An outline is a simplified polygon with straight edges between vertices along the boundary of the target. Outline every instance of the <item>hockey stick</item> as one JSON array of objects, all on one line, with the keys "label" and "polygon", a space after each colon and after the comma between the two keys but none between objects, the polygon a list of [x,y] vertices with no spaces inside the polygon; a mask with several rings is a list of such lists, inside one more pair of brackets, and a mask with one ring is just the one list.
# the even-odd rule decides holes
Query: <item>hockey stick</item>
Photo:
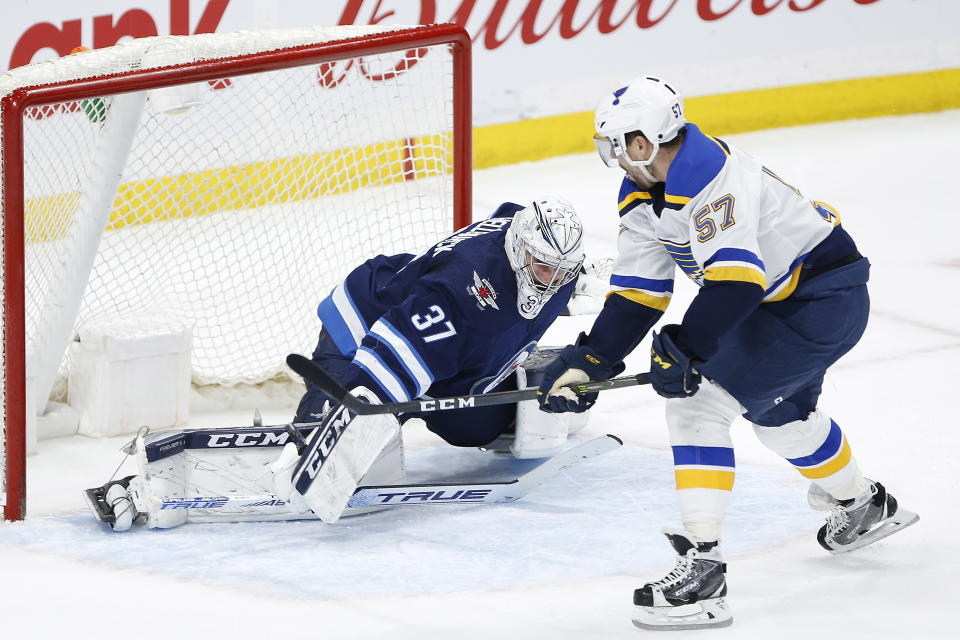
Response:
[{"label": "hockey stick", "polygon": [[[331,376],[314,361],[299,354],[289,354],[285,360],[292,370],[318,387],[322,391],[354,413],[361,415],[413,412],[430,412],[444,410],[507,404],[536,399],[540,392],[535,388],[489,393],[376,404],[370,404],[355,396],[337,380]],[[650,382],[648,372],[635,375],[577,384],[567,385],[577,395],[645,384]]]},{"label": "hockey stick", "polygon": [[[484,483],[427,484],[362,486],[356,489],[348,502],[348,508],[464,504],[489,504],[513,502],[521,498],[561,472],[580,462],[613,450],[624,444],[618,437],[607,434],[593,439],[559,453],[526,473],[508,481]],[[283,513],[286,502],[272,494],[252,495],[160,497],[160,510],[205,509],[258,509]],[[85,490],[85,498],[101,521],[108,522],[110,510],[104,499],[106,486]]]},{"label": "hockey stick", "polygon": [[447,485],[433,485],[421,484],[401,486],[373,487],[359,487],[350,498],[347,506],[354,507],[421,505],[436,504],[486,504],[511,502],[521,498],[564,470],[582,461],[615,449],[624,443],[615,436],[608,434],[593,439],[557,454],[530,471],[510,481],[489,483],[458,483]]}]

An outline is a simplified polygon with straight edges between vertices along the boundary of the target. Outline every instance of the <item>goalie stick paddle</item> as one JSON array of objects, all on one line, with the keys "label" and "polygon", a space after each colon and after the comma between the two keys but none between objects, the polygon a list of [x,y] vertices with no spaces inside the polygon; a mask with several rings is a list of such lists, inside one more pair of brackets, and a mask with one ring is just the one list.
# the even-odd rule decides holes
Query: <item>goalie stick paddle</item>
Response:
[{"label": "goalie stick paddle", "polygon": [[484,504],[512,502],[521,498],[564,470],[582,461],[618,448],[624,443],[614,435],[607,434],[593,439],[557,454],[528,472],[510,481],[487,483],[458,483],[447,485],[431,485],[423,484],[374,487],[358,487],[348,502],[348,507],[400,506],[455,504]]},{"label": "goalie stick paddle", "polygon": [[[414,412],[429,412],[465,408],[507,404],[536,399],[539,394],[536,388],[440,398],[430,398],[401,402],[388,402],[381,404],[371,404],[355,396],[337,380],[331,376],[314,361],[300,354],[289,354],[286,360],[291,369],[299,375],[319,387],[322,391],[354,413],[361,415]],[[646,384],[650,382],[648,372],[635,375],[568,385],[571,390],[579,395],[583,394]]]}]

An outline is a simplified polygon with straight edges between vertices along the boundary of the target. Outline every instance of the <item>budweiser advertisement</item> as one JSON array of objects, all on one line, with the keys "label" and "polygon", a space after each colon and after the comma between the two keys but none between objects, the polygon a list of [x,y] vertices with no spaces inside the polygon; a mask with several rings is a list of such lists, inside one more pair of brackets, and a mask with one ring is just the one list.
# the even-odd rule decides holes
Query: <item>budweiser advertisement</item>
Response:
[{"label": "budweiser advertisement", "polygon": [[[247,2],[232,0],[48,0],[42,3],[10,3],[1,26],[0,63],[9,68],[64,55],[78,47],[101,48],[132,37],[205,33],[307,25],[456,23],[466,28],[474,40],[474,121],[478,126],[588,110],[613,85],[636,74],[654,72],[669,77],[688,97],[825,81],[946,69],[960,66],[960,41],[953,28],[960,23],[960,2],[944,0],[905,3],[892,0],[326,0],[322,2]],[[371,82],[379,81],[360,64],[350,69],[327,68],[316,74],[319,85],[330,88],[346,73],[358,73]],[[398,54],[396,72],[402,73],[413,61]],[[230,89],[228,80],[213,88]]]}]

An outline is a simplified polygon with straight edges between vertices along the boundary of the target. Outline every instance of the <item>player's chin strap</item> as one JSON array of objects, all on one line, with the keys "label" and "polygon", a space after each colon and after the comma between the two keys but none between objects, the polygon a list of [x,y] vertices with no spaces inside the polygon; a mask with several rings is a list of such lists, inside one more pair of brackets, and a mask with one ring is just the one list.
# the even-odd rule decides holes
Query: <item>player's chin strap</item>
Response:
[{"label": "player's chin strap", "polygon": [[[388,402],[381,404],[371,404],[354,395],[336,379],[331,376],[314,361],[300,354],[289,354],[286,361],[292,370],[315,385],[334,400],[340,403],[356,414],[365,415],[388,413],[425,412],[507,404],[536,399],[539,393],[536,388],[498,392],[416,400],[401,402]],[[575,394],[591,393],[646,384],[650,383],[649,373],[641,373],[634,375],[569,385],[568,388]]]},{"label": "player's chin strap", "polygon": [[648,169],[647,166],[649,165],[639,164],[634,165],[641,173],[644,177],[652,183],[656,183],[661,181],[656,179]]}]

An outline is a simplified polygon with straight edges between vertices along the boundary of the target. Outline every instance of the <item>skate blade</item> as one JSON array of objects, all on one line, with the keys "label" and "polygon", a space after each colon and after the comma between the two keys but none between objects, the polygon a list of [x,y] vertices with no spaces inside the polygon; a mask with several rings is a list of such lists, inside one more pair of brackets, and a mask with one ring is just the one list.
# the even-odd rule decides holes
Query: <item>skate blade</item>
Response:
[{"label": "skate blade", "polygon": [[634,606],[635,612],[633,618],[633,623],[636,627],[647,630],[682,630],[727,627],[731,625],[733,621],[731,613],[724,598],[715,598],[693,604],[670,607],[652,607]]},{"label": "skate blade", "polygon": [[899,508],[895,515],[889,518],[865,534],[849,545],[830,550],[830,554],[836,554],[849,552],[863,547],[878,541],[916,523],[919,519],[919,515],[903,508]]}]

